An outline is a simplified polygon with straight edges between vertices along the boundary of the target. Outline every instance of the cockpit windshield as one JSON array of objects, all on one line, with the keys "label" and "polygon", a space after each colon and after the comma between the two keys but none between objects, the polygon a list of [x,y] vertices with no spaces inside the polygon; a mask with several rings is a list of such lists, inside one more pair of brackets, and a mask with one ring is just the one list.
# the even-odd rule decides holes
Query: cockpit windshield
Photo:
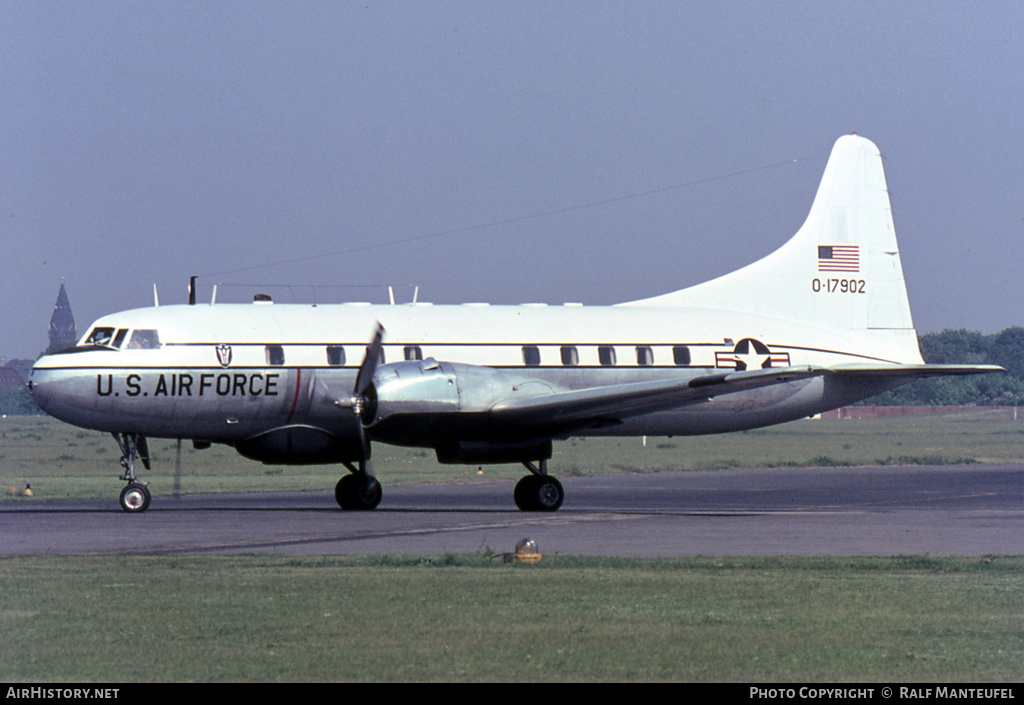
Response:
[{"label": "cockpit windshield", "polygon": [[139,329],[132,331],[129,338],[127,328],[116,329],[112,327],[95,327],[84,340],[84,346],[96,346],[114,349],[121,349],[127,337],[128,343],[125,349],[158,349],[160,345],[159,335],[156,330],[148,329]]},{"label": "cockpit windshield", "polygon": [[84,345],[92,345],[108,347],[112,347],[115,333],[115,329],[111,327],[98,327],[93,329],[84,341]]},{"label": "cockpit windshield", "polygon": [[132,332],[128,345],[128,349],[156,349],[160,347],[160,343],[158,334],[156,330],[137,329]]}]

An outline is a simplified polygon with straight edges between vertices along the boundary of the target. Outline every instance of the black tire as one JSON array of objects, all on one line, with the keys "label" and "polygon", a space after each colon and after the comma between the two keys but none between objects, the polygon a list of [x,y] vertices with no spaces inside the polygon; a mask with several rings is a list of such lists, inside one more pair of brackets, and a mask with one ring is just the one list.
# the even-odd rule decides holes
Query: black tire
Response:
[{"label": "black tire", "polygon": [[517,483],[514,490],[514,501],[517,507],[522,511],[535,511],[535,507],[532,500],[533,495],[532,486],[535,476],[528,475],[521,478]]},{"label": "black tire", "polygon": [[352,511],[366,511],[375,509],[379,504],[382,498],[382,488],[379,482],[371,475],[362,476],[352,475],[347,475],[338,482],[335,489],[335,497],[338,504],[342,509]]},{"label": "black tire", "polygon": [[514,491],[514,499],[518,508],[523,511],[530,511],[553,512],[559,509],[564,499],[564,490],[560,482],[554,477],[546,475],[542,476],[530,475],[522,478],[517,484]]},{"label": "black tire", "polygon": [[119,499],[121,507],[125,512],[132,513],[140,513],[145,511],[151,503],[151,494],[147,486],[141,483],[133,482],[125,487],[122,491]]}]

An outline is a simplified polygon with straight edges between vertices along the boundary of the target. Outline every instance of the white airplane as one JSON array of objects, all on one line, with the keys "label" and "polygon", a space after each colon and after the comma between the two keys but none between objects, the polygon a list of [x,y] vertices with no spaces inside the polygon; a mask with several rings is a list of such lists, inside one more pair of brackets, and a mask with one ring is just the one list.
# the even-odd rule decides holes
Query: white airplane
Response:
[{"label": "white airplane", "polygon": [[247,457],[271,464],[341,463],[349,472],[335,486],[337,503],[344,509],[374,509],[382,499],[381,486],[368,470],[372,441],[435,449],[439,463],[523,463],[530,472],[514,488],[515,505],[526,511],[557,511],[565,496],[560,482],[547,472],[553,440],[574,436],[661,436],[721,433],[787,422],[846,405],[925,376],[1000,372],[995,365],[924,365],[912,321],[880,153],[870,140],[851,134],[836,141],[808,217],[794,237],[764,259],[712,281],[668,294],[612,306],[369,304],[308,305],[271,303],[158,306],[113,314],[97,320],[76,347],[37,360],[29,384],[34,399],[44,411],[70,424],[112,433],[122,449],[125,486],[120,501],[125,512],[145,511],[151,493],[134,471],[137,460],[149,467],[146,437],[192,439],[197,448],[223,442]]}]

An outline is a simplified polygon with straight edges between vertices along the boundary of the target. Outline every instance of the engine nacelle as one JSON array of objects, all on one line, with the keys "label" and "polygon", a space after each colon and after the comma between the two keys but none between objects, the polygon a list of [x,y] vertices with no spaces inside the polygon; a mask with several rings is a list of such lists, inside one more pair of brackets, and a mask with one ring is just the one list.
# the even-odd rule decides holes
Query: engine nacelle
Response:
[{"label": "engine nacelle", "polygon": [[234,444],[237,451],[245,457],[268,464],[297,465],[320,464],[329,464],[359,460],[362,456],[363,450],[358,435],[343,437],[329,433],[319,428],[302,425],[291,425],[274,429]]},{"label": "engine nacelle", "polygon": [[[492,437],[486,413],[498,402],[517,396],[533,396],[550,394],[557,390],[551,384],[513,372],[479,366],[428,360],[383,364],[374,375],[362,417],[372,439],[401,444],[436,448],[456,440],[507,441],[508,428],[503,429],[504,438]],[[390,423],[401,416],[401,423]]]}]

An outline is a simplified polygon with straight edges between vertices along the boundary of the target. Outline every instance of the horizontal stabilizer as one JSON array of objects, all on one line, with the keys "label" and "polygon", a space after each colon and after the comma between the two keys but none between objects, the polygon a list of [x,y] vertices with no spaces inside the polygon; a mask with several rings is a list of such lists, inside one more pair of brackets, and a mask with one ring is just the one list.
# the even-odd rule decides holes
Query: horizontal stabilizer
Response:
[{"label": "horizontal stabilizer", "polygon": [[883,366],[867,364],[850,364],[830,367],[827,373],[846,376],[859,376],[882,377],[916,379],[939,376],[961,376],[1002,372],[1007,371],[1000,366],[980,364],[970,365],[942,364],[930,364],[887,366]]}]

